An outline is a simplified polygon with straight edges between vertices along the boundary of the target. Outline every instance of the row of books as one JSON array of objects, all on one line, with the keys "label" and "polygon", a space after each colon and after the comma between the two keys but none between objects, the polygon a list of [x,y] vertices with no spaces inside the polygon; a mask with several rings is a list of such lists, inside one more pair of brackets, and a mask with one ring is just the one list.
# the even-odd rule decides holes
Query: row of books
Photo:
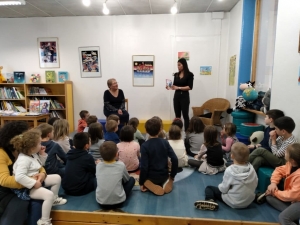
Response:
[{"label": "row of books", "polygon": [[15,87],[0,87],[0,99],[24,99],[24,91],[20,90],[19,90]]},{"label": "row of books", "polygon": [[[6,77],[7,83],[25,83],[25,72],[15,72],[11,73],[6,73]],[[56,75],[55,71],[45,71],[45,78],[47,83],[56,83]],[[58,82],[64,82],[68,80],[69,78],[68,72],[66,71],[59,71],[58,74]],[[32,83],[40,83],[41,79],[40,74],[31,74],[30,81]]]},{"label": "row of books", "polygon": [[42,97],[43,98],[35,97],[30,100],[41,101],[45,100],[49,101],[50,106],[50,110],[61,109],[65,109],[64,105],[56,100],[54,99]]},{"label": "row of books", "polygon": [[50,117],[57,117],[61,119],[64,119],[65,118],[62,112],[60,111],[54,111],[56,110],[50,112]]},{"label": "row of books", "polygon": [[27,111],[21,104],[17,102],[7,101],[1,101],[0,104],[0,108],[1,110],[5,110],[17,112],[27,112]]},{"label": "row of books", "polygon": [[29,87],[29,95],[41,94],[44,95],[52,95],[52,93],[51,89],[47,88],[39,87]]}]

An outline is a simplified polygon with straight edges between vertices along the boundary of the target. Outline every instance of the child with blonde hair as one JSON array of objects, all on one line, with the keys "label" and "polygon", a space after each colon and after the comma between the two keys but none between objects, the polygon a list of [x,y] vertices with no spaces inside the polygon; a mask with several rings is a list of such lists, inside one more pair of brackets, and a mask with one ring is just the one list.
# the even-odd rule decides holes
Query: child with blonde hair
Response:
[{"label": "child with blonde hair", "polygon": [[170,128],[169,133],[169,137],[168,141],[170,145],[174,151],[178,159],[178,167],[181,168],[188,165],[188,156],[187,156],[185,147],[184,142],[181,137],[181,128],[176,125],[172,125]]},{"label": "child with blonde hair", "polygon": [[216,128],[213,126],[206,126],[204,130],[204,138],[205,142],[202,145],[198,154],[194,158],[197,160],[190,159],[188,160],[188,164],[193,167],[199,168],[199,172],[206,174],[212,175],[225,170],[226,168],[225,163],[223,159],[223,155],[221,143],[220,144],[217,140],[218,136],[218,132]]},{"label": "child with blonde hair", "polygon": [[138,170],[139,168],[140,148],[139,144],[137,143],[133,140],[134,136],[134,129],[131,125],[126,125],[121,129],[120,134],[120,138],[121,142],[117,144],[119,156],[119,160],[123,162],[125,165],[128,172],[134,172]]},{"label": "child with blonde hair", "polygon": [[54,131],[53,137],[53,141],[57,143],[61,146],[65,153],[66,153],[71,149],[70,140],[68,136],[69,134],[69,124],[67,120],[65,119],[61,119],[56,121],[55,121],[53,125]]},{"label": "child with blonde hair", "polygon": [[225,153],[225,158],[226,160],[230,160],[230,156],[231,148],[233,144],[239,141],[237,137],[236,136],[236,131],[237,129],[235,124],[231,123],[226,123],[223,127],[221,132],[221,136],[222,148],[224,155]]},{"label": "child with blonde hair", "polygon": [[[65,204],[68,200],[58,197],[58,193],[61,183],[61,179],[59,175],[47,175],[44,181],[38,179],[34,179],[34,176],[39,173],[41,166],[41,162],[36,154],[41,150],[41,133],[36,130],[32,130],[24,133],[15,137],[11,141],[11,143],[18,152],[20,153],[15,163],[14,164],[13,169],[16,181],[25,187],[25,189],[17,190],[17,195],[21,198],[25,200],[33,199],[37,199],[44,200],[42,207],[42,216],[37,222],[38,225],[51,225],[50,213],[51,211],[52,205],[60,205]],[[50,190],[43,187],[50,187]]]},{"label": "child with blonde hair", "polygon": [[189,124],[189,126],[186,132],[186,137],[185,142],[186,150],[188,155],[193,157],[197,154],[193,152],[198,152],[201,146],[204,142],[204,135],[203,133],[205,126],[202,121],[198,116],[193,116],[190,121]]},{"label": "child with blonde hair", "polygon": [[91,145],[89,148],[89,152],[93,157],[95,161],[98,160],[102,160],[102,157],[99,150],[101,145],[104,143],[103,128],[101,124],[99,123],[92,123],[89,127],[88,134],[90,135],[91,141]]}]

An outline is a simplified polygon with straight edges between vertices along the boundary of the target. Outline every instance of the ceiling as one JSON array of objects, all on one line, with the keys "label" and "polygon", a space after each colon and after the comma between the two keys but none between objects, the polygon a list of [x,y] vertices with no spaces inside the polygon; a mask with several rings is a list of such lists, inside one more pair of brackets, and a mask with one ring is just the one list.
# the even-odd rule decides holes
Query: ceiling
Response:
[{"label": "ceiling", "polygon": [[[38,17],[51,17],[74,16],[105,16],[102,12],[102,5],[105,1],[105,0],[91,0],[91,4],[88,8],[82,4],[82,0],[26,0],[26,5],[18,6],[0,6],[0,18],[15,18]],[[134,15],[157,14],[170,14],[170,9],[174,3],[174,0],[106,0],[107,7],[110,9],[110,15]],[[239,0],[177,0],[178,6],[178,13],[193,13],[216,12],[222,11],[227,12],[233,8]]]}]

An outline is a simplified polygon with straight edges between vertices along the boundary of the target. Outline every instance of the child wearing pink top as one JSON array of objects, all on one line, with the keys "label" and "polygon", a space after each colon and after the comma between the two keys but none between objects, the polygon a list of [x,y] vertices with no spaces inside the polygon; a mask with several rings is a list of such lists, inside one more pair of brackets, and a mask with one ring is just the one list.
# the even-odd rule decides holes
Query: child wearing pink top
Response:
[{"label": "child wearing pink top", "polygon": [[138,170],[139,168],[140,149],[140,145],[136,142],[134,140],[134,134],[135,132],[133,127],[128,125],[126,125],[121,129],[120,134],[120,138],[121,142],[117,144],[119,157],[119,160],[123,162],[125,165],[128,172],[134,172]]},{"label": "child wearing pink top", "polygon": [[231,147],[234,143],[238,142],[238,140],[235,134],[236,134],[236,125],[232,123],[226,123],[223,127],[222,131],[221,132],[221,140],[223,153],[225,154],[225,158],[226,160],[230,160],[230,157]]}]

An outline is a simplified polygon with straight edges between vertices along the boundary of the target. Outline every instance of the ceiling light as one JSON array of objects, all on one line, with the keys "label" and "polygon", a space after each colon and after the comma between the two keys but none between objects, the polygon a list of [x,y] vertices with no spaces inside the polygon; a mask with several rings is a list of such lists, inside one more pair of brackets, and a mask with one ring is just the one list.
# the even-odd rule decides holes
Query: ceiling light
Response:
[{"label": "ceiling light", "polygon": [[104,15],[108,15],[110,12],[108,8],[107,7],[106,3],[103,3],[103,13]]},{"label": "ceiling light", "polygon": [[171,13],[174,14],[176,14],[178,11],[177,6],[177,2],[175,2],[171,9]]},{"label": "ceiling light", "polygon": [[82,0],[83,5],[87,7],[90,6],[91,2],[90,0]]},{"label": "ceiling light", "polygon": [[13,1],[0,1],[0,6],[15,5],[25,5],[26,4],[25,0],[15,0]]}]

